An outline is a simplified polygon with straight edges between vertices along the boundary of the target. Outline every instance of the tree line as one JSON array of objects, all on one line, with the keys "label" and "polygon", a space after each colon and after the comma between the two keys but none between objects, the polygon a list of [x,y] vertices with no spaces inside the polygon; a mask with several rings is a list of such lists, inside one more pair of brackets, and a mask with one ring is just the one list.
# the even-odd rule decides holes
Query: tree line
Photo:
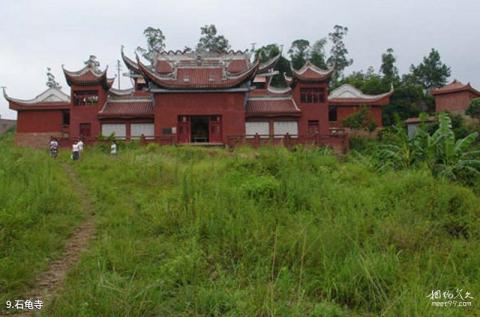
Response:
[{"label": "tree line", "polygon": [[[433,88],[437,88],[445,85],[451,73],[450,67],[443,63],[439,51],[433,48],[417,65],[412,64],[406,74],[400,74],[396,65],[397,58],[392,48],[388,48],[380,55],[378,71],[372,66],[365,71],[361,70],[345,75],[345,69],[352,65],[354,61],[350,56],[345,41],[349,28],[337,24],[326,36],[312,42],[306,39],[297,39],[292,42],[287,52],[287,57],[282,55],[275,68],[280,73],[272,79],[272,86],[283,87],[287,86],[283,74],[291,76],[291,67],[298,70],[308,61],[320,68],[334,68],[331,84],[331,90],[347,82],[367,94],[380,94],[389,90],[392,85],[395,91],[391,98],[391,103],[384,108],[383,115],[384,126],[392,125],[396,116],[401,119],[417,116],[422,112],[434,113],[434,100],[430,93]],[[224,35],[219,34],[215,25],[211,24],[200,27],[201,34],[195,48],[185,47],[184,51],[199,52],[225,52],[231,48],[229,41]],[[137,52],[152,63],[156,54],[166,49],[165,36],[160,28],[148,27],[144,32],[147,44],[146,48],[138,46]],[[261,47],[254,50],[255,55],[262,63],[282,52],[283,48],[277,44],[273,43]],[[327,54],[327,46],[331,47]]]}]

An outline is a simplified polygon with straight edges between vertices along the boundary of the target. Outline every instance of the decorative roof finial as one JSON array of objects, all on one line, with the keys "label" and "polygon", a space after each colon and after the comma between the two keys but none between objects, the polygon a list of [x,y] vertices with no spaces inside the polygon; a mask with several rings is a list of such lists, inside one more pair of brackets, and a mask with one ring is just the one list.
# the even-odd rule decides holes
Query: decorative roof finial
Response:
[{"label": "decorative roof finial", "polygon": [[6,92],[6,88],[8,87],[4,86],[1,86],[2,90],[3,90],[3,94],[4,98],[8,101],[10,101],[10,99]]},{"label": "decorative roof finial", "polygon": [[51,69],[50,67],[47,67],[47,74],[46,72],[47,77],[47,81],[46,83],[47,87],[55,89],[60,89],[62,88],[60,84],[55,80],[55,76],[52,74]]},{"label": "decorative roof finial", "polygon": [[97,61],[97,57],[94,55],[90,55],[88,60],[83,63],[89,67],[90,68],[94,68],[92,69],[96,70],[100,67],[100,63]]}]

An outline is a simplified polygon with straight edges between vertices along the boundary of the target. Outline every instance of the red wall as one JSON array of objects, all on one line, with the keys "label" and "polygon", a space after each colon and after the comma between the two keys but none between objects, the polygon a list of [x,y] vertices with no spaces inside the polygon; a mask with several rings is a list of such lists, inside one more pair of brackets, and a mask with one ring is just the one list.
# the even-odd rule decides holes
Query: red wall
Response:
[{"label": "red wall", "polygon": [[[335,122],[331,122],[332,127],[342,127],[343,120],[347,117],[358,111],[360,108],[360,106],[337,106],[337,121]],[[382,107],[380,106],[370,106],[369,109],[370,114],[372,118],[377,126],[377,127],[381,127],[383,126],[382,117]]]},{"label": "red wall", "polygon": [[437,95],[435,96],[436,112],[448,111],[451,112],[463,113],[469,107],[471,99],[475,98],[475,95],[467,91],[462,91],[460,92]]},{"label": "red wall", "polygon": [[[102,86],[98,85],[99,86],[92,86],[88,87],[80,86],[71,86],[71,92],[72,100],[70,108],[70,138],[78,138],[80,135],[80,124],[87,123],[91,123],[91,139],[95,138],[100,135],[100,123],[96,116],[105,103],[107,98],[107,94]],[[75,106],[73,103],[73,92],[82,90],[97,90],[99,98],[97,105]]]},{"label": "red wall", "polygon": [[17,133],[28,133],[35,132],[39,133],[46,132],[61,132],[63,127],[63,114],[62,110],[52,110],[34,111],[31,110],[27,111],[18,111],[17,120]]},{"label": "red wall", "polygon": [[[302,116],[298,119],[298,133],[301,135],[308,135],[308,120],[319,120],[319,130],[320,134],[325,135],[329,134],[328,107],[328,82],[316,83],[305,83],[299,82],[295,87],[292,92],[295,102],[302,112]],[[300,88],[323,88],[325,95],[325,101],[322,103],[301,103],[300,92]]]},{"label": "red wall", "polygon": [[155,94],[155,135],[162,136],[162,130],[165,128],[177,127],[178,115],[220,115],[222,118],[222,134],[223,142],[226,143],[228,136],[239,135],[245,135],[245,104],[246,92],[211,92],[207,93],[173,93]]}]

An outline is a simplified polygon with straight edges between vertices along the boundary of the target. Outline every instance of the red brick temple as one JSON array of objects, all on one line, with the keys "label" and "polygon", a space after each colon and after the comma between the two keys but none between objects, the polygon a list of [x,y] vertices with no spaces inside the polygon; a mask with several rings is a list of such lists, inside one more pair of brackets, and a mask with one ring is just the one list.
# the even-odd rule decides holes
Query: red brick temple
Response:
[{"label": "red brick temple", "polygon": [[87,141],[93,141],[102,135],[128,140],[139,139],[166,144],[204,144],[223,145],[277,143],[284,144],[309,143],[346,149],[346,137],[341,128],[341,121],[361,106],[368,105],[377,126],[382,126],[381,117],[382,106],[388,104],[392,91],[376,96],[366,95],[349,85],[344,85],[329,93],[329,82],[334,69],[323,70],[308,62],[299,70],[292,69],[292,77],[284,76],[289,86],[285,88],[275,88],[270,85],[272,76],[279,74],[274,68],[281,55],[264,62],[253,61],[251,52],[232,51],[221,54],[171,51],[158,54],[152,66],[142,63],[137,56],[136,61],[127,57],[122,51],[122,58],[128,69],[134,88],[123,90],[113,89],[113,79],[107,78],[107,69],[100,71],[98,62],[89,59],[84,68],[78,71],[63,69],[66,80],[71,89],[69,96],[56,87],[50,88],[31,100],[22,100],[10,97],[4,92],[5,97],[9,102],[10,108],[18,112],[16,140],[18,145],[33,146],[44,146],[52,135],[62,139],[67,143],[80,137]]},{"label": "red brick temple", "polygon": [[435,102],[436,112],[441,112],[446,111],[459,114],[465,114],[465,110],[467,110],[472,100],[480,97],[480,92],[472,87],[470,83],[464,84],[459,81],[455,80],[449,84],[439,88],[434,89],[430,92],[435,98]]}]

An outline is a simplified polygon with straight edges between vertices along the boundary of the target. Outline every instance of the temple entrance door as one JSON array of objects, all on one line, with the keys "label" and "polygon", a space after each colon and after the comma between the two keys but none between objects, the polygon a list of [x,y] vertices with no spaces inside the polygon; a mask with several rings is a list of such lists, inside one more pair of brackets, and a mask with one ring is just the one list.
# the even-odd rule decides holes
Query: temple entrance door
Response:
[{"label": "temple entrance door", "polygon": [[222,131],[221,116],[211,116],[210,118],[209,125],[209,129],[210,133],[209,142],[214,143],[222,143]]},{"label": "temple entrance door", "polygon": [[190,117],[191,125],[191,142],[195,142],[193,143],[199,142],[206,143],[210,141],[209,138],[209,125],[210,117],[208,116],[192,116]]},{"label": "temple entrance door", "polygon": [[89,139],[91,135],[91,124],[89,123],[81,123],[79,127],[79,135],[81,139]]},{"label": "temple entrance door", "polygon": [[190,141],[190,118],[187,116],[179,116],[178,120],[177,135],[177,141],[180,143],[189,143]]}]

